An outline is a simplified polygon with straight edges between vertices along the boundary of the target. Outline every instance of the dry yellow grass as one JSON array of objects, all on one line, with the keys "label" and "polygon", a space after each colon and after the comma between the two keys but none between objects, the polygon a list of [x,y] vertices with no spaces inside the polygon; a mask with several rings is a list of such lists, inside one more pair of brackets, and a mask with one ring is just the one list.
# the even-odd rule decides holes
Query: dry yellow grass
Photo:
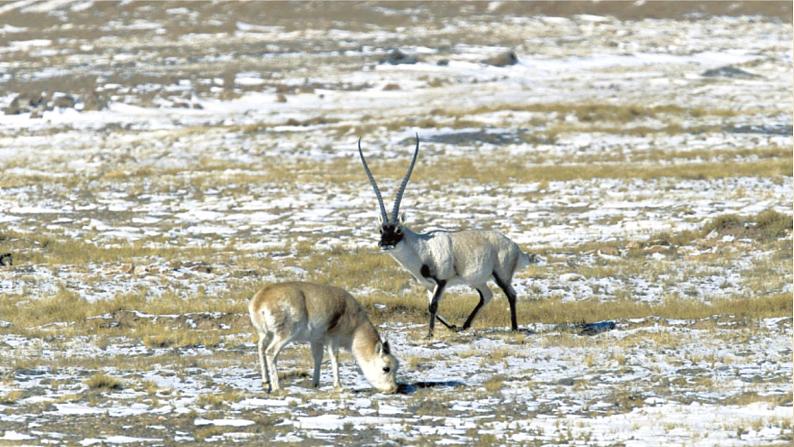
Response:
[{"label": "dry yellow grass", "polygon": [[7,405],[12,405],[18,402],[24,396],[24,392],[20,390],[12,390],[0,396],[0,404]]},{"label": "dry yellow grass", "polygon": [[[718,316],[753,319],[792,315],[792,299],[788,293],[764,297],[740,297],[714,300],[709,303],[686,299],[670,297],[657,304],[649,304],[629,299],[602,302],[598,300],[588,300],[565,302],[558,298],[551,298],[534,301],[519,301],[517,311],[519,324],[537,323],[575,323],[648,317],[653,316],[675,319],[697,319]],[[374,295],[362,299],[375,321],[391,321],[396,318],[418,322],[426,322],[427,303],[424,295],[397,297]],[[482,309],[475,322],[475,327],[509,327],[509,310],[505,299],[497,295],[490,304]],[[459,296],[449,295],[441,304],[439,312],[453,322],[462,322],[477,303],[477,298],[473,296]],[[376,304],[387,304],[387,309],[377,309]]]},{"label": "dry yellow grass", "polygon": [[93,375],[86,380],[85,383],[91,390],[105,391],[114,390],[119,390],[123,388],[122,382],[120,380],[105,374],[99,373]]}]

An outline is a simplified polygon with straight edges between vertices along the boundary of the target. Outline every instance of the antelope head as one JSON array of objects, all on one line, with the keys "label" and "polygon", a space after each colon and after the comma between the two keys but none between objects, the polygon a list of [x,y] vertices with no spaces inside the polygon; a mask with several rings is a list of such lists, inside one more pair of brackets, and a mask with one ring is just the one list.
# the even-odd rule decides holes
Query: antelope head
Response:
[{"label": "antelope head", "polygon": [[379,224],[381,237],[378,245],[382,250],[387,251],[395,248],[402,240],[404,236],[403,227],[403,217],[399,216],[399,209],[403,194],[411,175],[418,155],[419,147],[419,139],[417,133],[416,138],[416,147],[410,164],[406,174],[402,180],[395,198],[391,214],[387,215],[385,206],[380,191],[374,178],[367,164],[361,148],[361,138],[358,143],[359,154],[365,171],[378,201],[380,211]]}]

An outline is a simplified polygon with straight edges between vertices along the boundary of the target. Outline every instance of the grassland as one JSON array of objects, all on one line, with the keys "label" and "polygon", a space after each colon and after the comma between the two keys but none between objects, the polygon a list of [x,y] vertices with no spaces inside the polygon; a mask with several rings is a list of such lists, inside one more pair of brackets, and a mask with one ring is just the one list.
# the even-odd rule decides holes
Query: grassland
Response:
[{"label": "grassland", "polygon": [[[191,443],[294,445],[360,444],[563,445],[787,445],[791,443],[792,238],[791,33],[789,4],[596,4],[580,16],[582,4],[509,3],[343,4],[320,8],[312,4],[192,4],[160,9],[136,2],[120,5],[47,2],[4,4],[0,16],[15,26],[0,29],[0,83],[11,96],[0,96],[4,110],[15,96],[92,98],[100,111],[63,107],[2,115],[0,135],[0,443],[178,445]],[[519,332],[509,332],[507,304],[500,291],[465,333],[437,327],[435,339],[425,340],[427,293],[393,259],[377,250],[376,205],[355,150],[358,137],[388,202],[405,170],[417,132],[421,137],[421,153],[402,205],[413,230],[495,229],[548,261],[517,273]],[[326,366],[318,389],[311,388],[311,357],[306,346],[289,346],[279,358],[285,392],[269,394],[262,388],[246,303],[260,286],[281,280],[305,280],[344,286],[360,300],[401,361],[398,395],[374,394],[346,352],[342,356],[342,391],[334,390]],[[453,287],[441,302],[440,314],[461,323],[478,301],[474,290]],[[383,64],[395,47],[418,59],[418,64]],[[485,61],[512,48],[519,63],[498,68]],[[602,333],[584,325],[611,322]]]}]

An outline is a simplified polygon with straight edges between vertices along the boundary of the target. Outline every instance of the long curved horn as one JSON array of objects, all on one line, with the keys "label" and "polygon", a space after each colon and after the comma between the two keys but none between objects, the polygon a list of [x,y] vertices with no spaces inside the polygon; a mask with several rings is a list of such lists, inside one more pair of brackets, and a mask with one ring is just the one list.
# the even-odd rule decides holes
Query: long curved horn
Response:
[{"label": "long curved horn", "polygon": [[362,138],[359,138],[358,145],[359,155],[368,178],[370,183],[377,198],[382,218],[385,224],[388,222],[388,218],[386,212],[384,203],[380,192],[376,182],[368,166],[362,151],[360,143]]},{"label": "long curved horn", "polygon": [[394,202],[392,213],[392,222],[396,223],[398,218],[399,209],[403,194],[410,178],[418,155],[419,149],[419,138],[417,132],[416,137],[416,146],[410,165],[406,174],[401,183]]}]

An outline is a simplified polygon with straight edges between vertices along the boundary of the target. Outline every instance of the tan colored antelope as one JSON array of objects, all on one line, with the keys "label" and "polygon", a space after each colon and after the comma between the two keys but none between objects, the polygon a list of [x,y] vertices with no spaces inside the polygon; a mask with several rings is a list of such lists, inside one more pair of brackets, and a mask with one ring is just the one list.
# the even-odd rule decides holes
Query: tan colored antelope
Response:
[{"label": "tan colored antelope", "polygon": [[257,347],[263,383],[271,391],[280,390],[276,363],[280,351],[290,342],[310,342],[314,362],[313,387],[319,387],[320,370],[324,348],[328,351],[333,371],[334,386],[340,389],[337,354],[340,347],[351,352],[369,383],[378,390],[391,393],[396,392],[397,386],[395,379],[398,361],[390,352],[388,341],[381,341],[378,333],[360,304],[347,292],[339,288],[303,282],[285,282],[264,287],[256,293],[249,303],[249,315],[259,337]]}]

